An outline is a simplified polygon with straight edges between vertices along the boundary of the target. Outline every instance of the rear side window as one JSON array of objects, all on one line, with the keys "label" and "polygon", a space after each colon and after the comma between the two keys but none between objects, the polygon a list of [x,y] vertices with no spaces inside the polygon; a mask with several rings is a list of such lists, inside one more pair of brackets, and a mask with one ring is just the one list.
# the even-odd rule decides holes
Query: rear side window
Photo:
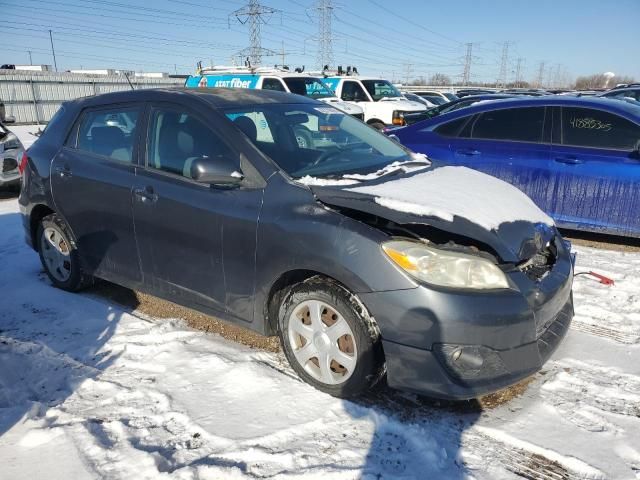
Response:
[{"label": "rear side window", "polygon": [[92,110],[83,113],[78,130],[77,149],[103,156],[125,163],[132,163],[136,127],[140,112],[139,108],[120,108]]},{"label": "rear side window", "polygon": [[265,78],[264,80],[263,78],[262,89],[265,90],[272,90],[285,92],[286,91],[282,83],[279,79],[269,78]]},{"label": "rear side window", "polygon": [[147,166],[155,169],[185,177],[191,179],[191,165],[195,159],[206,159],[214,163],[220,156],[232,155],[230,150],[203,122],[189,113],[169,108],[157,108],[152,111],[148,137],[147,160]]},{"label": "rear side window", "polygon": [[543,127],[545,115],[545,107],[527,107],[525,108],[515,108],[498,110],[482,113],[473,126],[471,134],[472,138],[502,140],[538,143],[542,141]]},{"label": "rear side window", "polygon": [[465,124],[469,117],[465,117],[442,124],[433,130],[438,134],[445,137],[457,137]]},{"label": "rear side window", "polygon": [[599,110],[583,108],[562,108],[562,144],[567,145],[607,149],[632,150],[640,138],[640,127],[632,122],[616,115]]}]

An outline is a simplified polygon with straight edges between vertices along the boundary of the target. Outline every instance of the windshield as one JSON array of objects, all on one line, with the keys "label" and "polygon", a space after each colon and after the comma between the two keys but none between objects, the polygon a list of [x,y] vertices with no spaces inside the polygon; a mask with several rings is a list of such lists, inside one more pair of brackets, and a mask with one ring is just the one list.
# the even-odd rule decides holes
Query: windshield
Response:
[{"label": "windshield", "polygon": [[361,80],[362,83],[370,94],[374,101],[378,101],[386,97],[391,98],[402,97],[400,91],[389,82],[385,80]]},{"label": "windshield", "polygon": [[272,104],[248,106],[240,109],[225,109],[225,114],[263,153],[271,158],[283,170],[293,178],[309,176],[328,178],[337,178],[347,173],[369,174],[376,171],[396,161],[410,160],[408,151],[372,128],[348,115],[328,105],[306,104]]},{"label": "windshield", "polygon": [[283,79],[290,91],[295,94],[306,96],[316,99],[335,97],[334,92],[329,89],[320,79],[311,77],[285,77]]}]

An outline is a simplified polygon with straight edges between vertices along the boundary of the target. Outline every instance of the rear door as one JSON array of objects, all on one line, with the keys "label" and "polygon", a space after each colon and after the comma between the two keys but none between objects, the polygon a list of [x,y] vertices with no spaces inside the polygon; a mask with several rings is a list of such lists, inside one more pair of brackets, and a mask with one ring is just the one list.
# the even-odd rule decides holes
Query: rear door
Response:
[{"label": "rear door", "polygon": [[452,156],[455,163],[467,166],[499,178],[515,186],[532,198],[541,209],[546,210],[551,204],[550,198],[553,194],[553,181],[549,167],[550,149],[550,117],[547,113],[547,108],[543,106],[491,110],[480,113],[469,121],[458,137],[451,141]]},{"label": "rear door", "polygon": [[239,171],[239,154],[231,149],[216,126],[221,120],[178,104],[159,103],[150,106],[145,146],[145,167],[140,170],[133,193],[133,206],[137,240],[145,283],[155,294],[183,303],[196,304],[250,321],[252,317],[252,304],[255,249],[257,221],[262,195],[262,189],[220,187],[195,182],[190,177],[190,163],[197,158],[206,157],[212,161],[223,155],[237,158]]},{"label": "rear door", "polygon": [[557,107],[555,114],[554,144],[552,154],[557,193],[550,211],[557,220],[568,227],[579,225],[590,229],[640,235],[640,159],[634,147],[640,139],[640,125],[618,115],[600,109],[576,107]]},{"label": "rear door", "polygon": [[51,164],[51,187],[56,209],[66,220],[77,240],[85,268],[94,275],[125,285],[134,286],[141,282],[141,274],[136,249],[131,204],[131,194],[135,179],[135,161],[137,154],[137,127],[142,111],[141,104],[109,105],[83,110],[68,140]]}]

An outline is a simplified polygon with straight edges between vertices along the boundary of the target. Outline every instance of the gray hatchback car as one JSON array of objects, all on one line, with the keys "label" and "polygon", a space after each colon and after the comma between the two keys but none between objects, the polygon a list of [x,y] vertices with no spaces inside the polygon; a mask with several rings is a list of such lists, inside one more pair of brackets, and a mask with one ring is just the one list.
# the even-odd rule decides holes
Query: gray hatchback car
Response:
[{"label": "gray hatchback car", "polygon": [[[291,366],[306,382],[331,395],[346,397],[364,392],[386,375],[389,386],[441,398],[466,399],[501,389],[539,370],[564,337],[573,315],[571,250],[549,219],[519,190],[493,177],[461,167],[438,167],[355,119],[323,103],[290,94],[260,90],[181,89],[119,92],[66,102],[22,161],[23,183],[19,199],[28,243],[37,251],[53,285],[73,292],[100,278],[162,297],[269,335],[278,335]],[[312,141],[301,147],[294,132],[306,128]]]}]

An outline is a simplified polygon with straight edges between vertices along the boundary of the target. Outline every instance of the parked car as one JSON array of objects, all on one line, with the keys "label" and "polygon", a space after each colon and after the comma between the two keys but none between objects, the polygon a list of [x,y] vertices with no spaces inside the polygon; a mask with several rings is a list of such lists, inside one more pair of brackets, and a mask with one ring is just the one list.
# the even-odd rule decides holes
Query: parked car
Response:
[{"label": "parked car", "polygon": [[460,98],[467,96],[474,95],[483,95],[497,93],[497,91],[492,89],[491,90],[479,88],[464,88],[456,90],[455,94]]},{"label": "parked car", "polygon": [[404,115],[405,123],[407,125],[411,125],[429,118],[435,117],[439,115],[467,107],[476,103],[515,97],[515,95],[507,94],[490,94],[488,95],[466,96],[457,100],[441,105],[423,112]]},{"label": "parked car", "polygon": [[[365,120],[363,110],[360,106],[342,101],[327,87],[322,78],[298,71],[292,72],[288,68],[248,67],[237,67],[216,66],[203,69],[197,74],[189,76],[185,81],[185,87],[195,88],[208,87],[225,87],[272,90],[292,93],[312,98],[330,104],[334,107],[361,120]],[[307,137],[303,139],[298,135],[300,141],[307,141]]]},{"label": "parked car", "polygon": [[438,104],[433,103],[426,98],[415,94],[410,92],[401,92],[404,97],[408,100],[416,102],[421,103],[427,107],[428,108],[432,108],[436,106]]},{"label": "parked car", "polygon": [[18,167],[19,162],[22,157],[24,149],[20,141],[16,135],[9,131],[7,127],[0,122],[0,188],[19,185],[21,176]]},{"label": "parked car", "polygon": [[502,93],[506,94],[517,95],[538,96],[549,95],[552,93],[545,90],[540,89],[524,88],[512,88],[508,89],[504,89],[497,93]]},{"label": "parked car", "polygon": [[340,99],[346,102],[351,102],[361,107],[364,111],[364,122],[379,130],[392,125],[398,126],[405,125],[404,116],[411,113],[425,111],[427,108],[423,103],[407,100],[396,87],[387,80],[375,77],[362,77],[356,74],[342,74],[324,78],[325,83],[334,91]]},{"label": "parked car", "polygon": [[443,103],[438,103],[440,104],[445,103],[456,100],[460,97],[451,92],[443,92],[435,90],[414,90],[411,92],[426,98],[431,98],[436,97],[441,99]]},{"label": "parked car", "polygon": [[[180,303],[268,335],[279,335],[285,355],[300,377],[323,392],[349,397],[366,391],[385,374],[391,387],[447,398],[470,398],[505,387],[540,369],[564,336],[572,317],[572,266],[569,249],[548,217],[517,189],[495,178],[465,168],[433,167],[425,157],[416,155],[356,119],[318,101],[281,92],[220,88],[212,89],[144,90],[118,92],[66,102],[23,159],[24,180],[19,200],[27,242],[38,252],[50,281],[59,288],[75,292],[98,277]],[[302,149],[293,137],[293,126],[302,121],[342,132],[342,143]],[[105,125],[105,118],[123,113],[137,125],[132,131]],[[256,119],[268,125],[272,140],[258,140]]]},{"label": "parked car", "polygon": [[634,86],[615,88],[605,92],[599,94],[598,96],[602,97],[618,99],[631,99],[640,102],[640,85]]},{"label": "parked car", "polygon": [[424,153],[446,164],[468,166],[505,180],[522,190],[553,218],[560,227],[629,236],[640,237],[640,106],[604,98],[588,97],[547,96],[527,99],[509,99],[477,104],[393,132],[402,143],[415,151]]}]

